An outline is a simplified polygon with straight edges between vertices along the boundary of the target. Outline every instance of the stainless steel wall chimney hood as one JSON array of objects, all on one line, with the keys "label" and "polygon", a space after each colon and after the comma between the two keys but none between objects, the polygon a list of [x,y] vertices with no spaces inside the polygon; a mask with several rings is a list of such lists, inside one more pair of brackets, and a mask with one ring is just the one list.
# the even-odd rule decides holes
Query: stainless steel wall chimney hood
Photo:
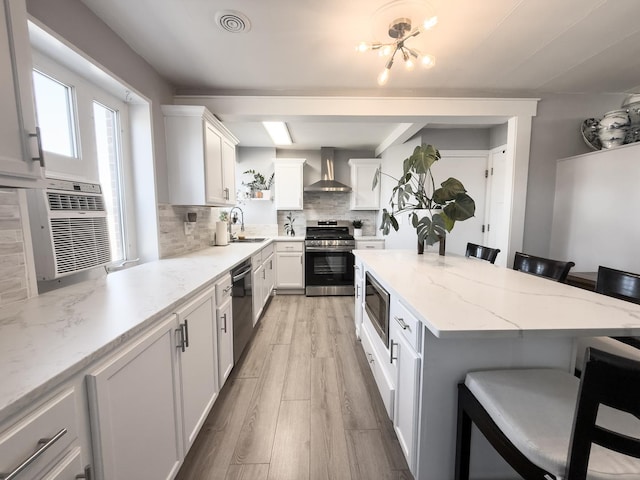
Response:
[{"label": "stainless steel wall chimney hood", "polygon": [[320,151],[321,153],[321,180],[310,185],[304,188],[304,191],[313,192],[351,192],[352,188],[335,180],[334,173],[334,148],[326,147],[322,147]]}]

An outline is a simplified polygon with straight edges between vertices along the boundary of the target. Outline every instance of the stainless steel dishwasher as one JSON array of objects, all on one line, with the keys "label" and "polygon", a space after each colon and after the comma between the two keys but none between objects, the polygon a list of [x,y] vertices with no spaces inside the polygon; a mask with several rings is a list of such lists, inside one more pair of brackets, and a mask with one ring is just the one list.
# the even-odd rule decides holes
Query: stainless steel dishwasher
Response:
[{"label": "stainless steel dishwasher", "polygon": [[252,271],[251,260],[247,260],[232,270],[232,278],[233,282],[232,297],[233,333],[234,362],[238,361],[253,332],[252,305],[252,294],[251,275]]}]

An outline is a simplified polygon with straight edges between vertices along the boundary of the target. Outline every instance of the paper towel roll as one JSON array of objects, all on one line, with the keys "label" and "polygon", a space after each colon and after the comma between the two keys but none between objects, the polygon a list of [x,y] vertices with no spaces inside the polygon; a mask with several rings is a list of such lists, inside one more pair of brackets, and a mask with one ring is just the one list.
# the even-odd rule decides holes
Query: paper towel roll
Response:
[{"label": "paper towel roll", "polygon": [[228,237],[227,226],[228,226],[227,222],[219,221],[216,224],[216,245],[222,246],[224,245],[228,245]]}]

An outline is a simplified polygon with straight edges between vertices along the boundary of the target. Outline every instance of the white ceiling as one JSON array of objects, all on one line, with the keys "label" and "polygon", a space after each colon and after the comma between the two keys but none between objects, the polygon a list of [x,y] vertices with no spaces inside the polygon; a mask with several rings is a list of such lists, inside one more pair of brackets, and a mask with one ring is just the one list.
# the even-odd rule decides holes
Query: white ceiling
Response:
[{"label": "white ceiling", "polygon": [[[385,0],[207,0],[81,0],[182,93],[223,94],[311,95],[428,96],[477,96],[534,97],[547,92],[586,93],[640,92],[640,0],[457,0],[403,0],[390,3]],[[411,46],[437,57],[434,69],[406,71],[398,58],[386,86],[380,88],[375,81],[385,62],[373,52],[357,53],[354,48],[362,40],[387,40],[385,27],[397,16],[438,15],[438,26],[411,40]],[[345,148],[373,148],[399,124],[350,119],[346,111],[344,121],[316,122],[298,118],[289,124],[298,149],[326,145]],[[229,122],[221,118],[244,145],[271,145],[259,124],[239,121]],[[250,32],[230,34],[216,26],[215,13],[228,8],[245,14],[251,22]],[[439,123],[468,124],[465,118]]]}]

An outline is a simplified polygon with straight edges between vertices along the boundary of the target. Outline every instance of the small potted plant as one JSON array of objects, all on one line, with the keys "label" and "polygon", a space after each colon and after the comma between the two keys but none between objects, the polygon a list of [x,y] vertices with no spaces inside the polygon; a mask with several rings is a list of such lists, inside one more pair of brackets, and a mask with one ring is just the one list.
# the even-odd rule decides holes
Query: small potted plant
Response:
[{"label": "small potted plant", "polygon": [[253,169],[242,172],[245,174],[252,174],[254,179],[249,182],[243,182],[243,185],[250,188],[251,196],[253,198],[261,198],[270,199],[270,188],[274,181],[275,173],[272,173],[270,177],[267,180],[264,175]]},{"label": "small potted plant", "polygon": [[285,218],[289,221],[285,223],[284,224],[285,233],[290,236],[295,236],[295,231],[293,225],[294,221],[295,223],[295,219],[292,215],[292,212],[288,212],[290,213]]},{"label": "small potted plant", "polygon": [[361,237],[362,235],[362,231],[363,221],[364,220],[356,219],[352,221],[352,224],[354,229],[353,233],[354,237]]}]

